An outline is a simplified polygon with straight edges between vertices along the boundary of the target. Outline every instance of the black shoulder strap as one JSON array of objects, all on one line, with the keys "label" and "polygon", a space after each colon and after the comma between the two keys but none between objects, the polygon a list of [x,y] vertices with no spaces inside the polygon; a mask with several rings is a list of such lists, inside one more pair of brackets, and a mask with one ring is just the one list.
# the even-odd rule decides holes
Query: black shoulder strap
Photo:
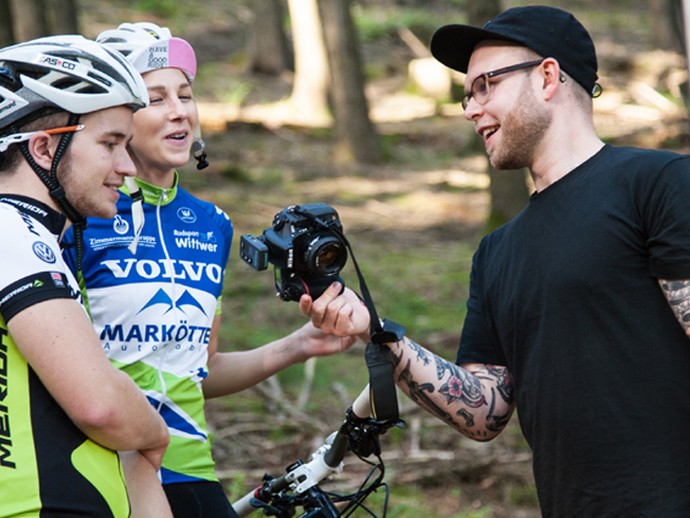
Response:
[{"label": "black shoulder strap", "polygon": [[405,334],[405,327],[389,320],[380,320],[370,293],[348,240],[338,228],[328,227],[346,246],[351,256],[360,284],[361,297],[370,314],[370,341],[365,348],[365,359],[369,372],[369,379],[371,410],[373,418],[379,421],[399,420],[399,412],[394,377],[394,366],[388,344],[402,340]]}]

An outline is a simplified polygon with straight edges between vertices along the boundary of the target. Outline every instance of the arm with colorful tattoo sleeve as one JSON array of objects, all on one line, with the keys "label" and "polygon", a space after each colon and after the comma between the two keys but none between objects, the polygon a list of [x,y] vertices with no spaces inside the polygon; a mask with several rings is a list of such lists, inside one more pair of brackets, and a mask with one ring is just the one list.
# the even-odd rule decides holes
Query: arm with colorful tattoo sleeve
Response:
[{"label": "arm with colorful tattoo sleeve", "polygon": [[666,298],[673,312],[685,333],[690,337],[690,280],[667,280],[659,279],[658,281],[662,291]]},{"label": "arm with colorful tattoo sleeve", "polygon": [[442,358],[406,337],[402,341],[389,345],[396,368],[396,383],[412,400],[469,438],[480,441],[489,441],[501,432],[509,420],[515,407],[513,393],[513,381],[506,367],[478,364],[467,364],[459,366]]},{"label": "arm with colorful tattoo sleeve", "polygon": [[[514,409],[513,380],[506,367],[480,364],[467,364],[458,366],[438,356],[406,337],[399,342],[388,344],[395,367],[396,384],[415,402],[466,436],[479,441],[487,441],[498,435],[507,423]],[[300,300],[300,308],[303,314],[309,317],[313,326],[325,333],[340,336],[359,336],[364,343],[369,342],[370,315],[365,306],[356,298],[340,295],[340,286],[335,287],[339,289],[328,290],[315,301],[305,294]]]}]

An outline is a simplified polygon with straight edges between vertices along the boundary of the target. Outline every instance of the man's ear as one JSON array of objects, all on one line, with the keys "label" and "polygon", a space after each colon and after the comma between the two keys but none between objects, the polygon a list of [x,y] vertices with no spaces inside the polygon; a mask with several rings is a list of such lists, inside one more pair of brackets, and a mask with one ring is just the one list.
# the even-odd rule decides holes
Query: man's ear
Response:
[{"label": "man's ear", "polygon": [[542,87],[543,95],[545,100],[550,100],[555,94],[561,84],[561,77],[563,76],[558,61],[553,58],[546,58],[542,63],[541,68],[543,80]]},{"label": "man's ear", "polygon": [[57,146],[57,139],[53,139],[47,132],[40,131],[30,137],[29,144],[28,143],[30,153],[37,164],[46,170],[50,170],[52,165],[53,160]]}]

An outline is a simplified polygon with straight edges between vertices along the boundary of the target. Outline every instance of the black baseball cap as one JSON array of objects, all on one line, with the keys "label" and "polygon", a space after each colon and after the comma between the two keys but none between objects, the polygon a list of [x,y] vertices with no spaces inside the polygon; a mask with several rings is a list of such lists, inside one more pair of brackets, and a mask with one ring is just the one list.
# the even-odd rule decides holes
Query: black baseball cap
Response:
[{"label": "black baseball cap", "polygon": [[453,24],[442,26],[433,34],[430,45],[431,54],[439,61],[450,68],[466,73],[471,55],[479,42],[486,40],[501,40],[516,43],[530,49],[544,57],[552,57],[558,61],[562,69],[583,87],[591,96],[596,96],[601,90],[597,82],[597,59],[594,44],[589,34],[582,24],[571,14],[561,9],[545,6],[528,6],[508,9],[485,24],[482,28],[466,25]]}]

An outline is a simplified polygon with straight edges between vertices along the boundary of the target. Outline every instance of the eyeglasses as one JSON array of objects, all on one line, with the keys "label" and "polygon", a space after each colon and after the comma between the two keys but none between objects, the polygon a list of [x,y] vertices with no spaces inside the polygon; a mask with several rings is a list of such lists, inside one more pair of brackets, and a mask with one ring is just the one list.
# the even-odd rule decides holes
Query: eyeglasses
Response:
[{"label": "eyeglasses", "polygon": [[52,135],[61,134],[71,132],[76,132],[81,131],[84,127],[83,123],[78,125],[61,127],[44,130],[35,131],[11,134],[0,138],[0,153],[5,152],[10,145],[29,140],[33,135],[42,131]]},{"label": "eyeglasses", "polygon": [[544,61],[541,59],[517,64],[487,72],[474,79],[471,86],[470,92],[463,97],[462,102],[463,109],[465,110],[473,97],[478,104],[483,105],[489,100],[493,90],[491,80],[497,76],[524,69],[540,65]]}]

